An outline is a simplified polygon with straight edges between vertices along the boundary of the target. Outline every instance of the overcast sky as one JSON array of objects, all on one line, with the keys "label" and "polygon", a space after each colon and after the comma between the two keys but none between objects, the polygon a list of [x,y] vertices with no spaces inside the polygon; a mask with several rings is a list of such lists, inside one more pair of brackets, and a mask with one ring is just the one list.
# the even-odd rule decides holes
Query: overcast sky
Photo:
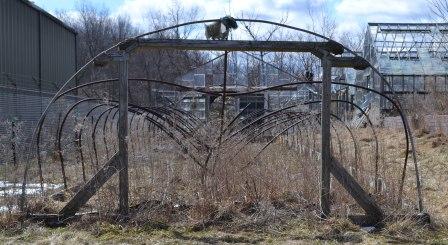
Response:
[{"label": "overcast sky", "polygon": [[[429,20],[428,13],[428,0],[230,0],[230,5],[228,0],[179,0],[180,3],[186,6],[198,6],[201,10],[201,17],[206,18],[218,18],[228,14],[235,16],[239,16],[242,11],[246,13],[258,13],[261,18],[275,21],[279,21],[283,16],[288,15],[288,24],[300,27],[305,27],[308,20],[307,9],[321,9],[322,5],[326,7],[336,20],[338,25],[338,32],[347,31],[354,28],[359,28],[368,22],[426,22]],[[173,0],[82,0],[90,3],[95,6],[108,8],[111,15],[128,15],[133,23],[144,28],[144,15],[151,10],[165,10],[173,4]],[[36,4],[51,13],[61,10],[70,12],[74,11],[79,0],[32,0]]]}]

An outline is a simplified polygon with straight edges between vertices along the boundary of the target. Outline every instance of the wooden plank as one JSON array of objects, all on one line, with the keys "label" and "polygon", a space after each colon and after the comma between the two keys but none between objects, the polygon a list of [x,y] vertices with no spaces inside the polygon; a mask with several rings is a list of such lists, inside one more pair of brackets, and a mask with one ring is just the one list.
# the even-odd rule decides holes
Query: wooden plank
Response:
[{"label": "wooden plank", "polygon": [[312,54],[321,59],[325,56],[331,61],[332,65],[332,67],[341,68],[353,68],[357,70],[364,70],[371,66],[370,65],[368,61],[363,58],[359,56],[346,57],[346,56],[341,57],[337,57],[326,52],[323,52],[319,50],[317,51],[313,51]]},{"label": "wooden plank", "polygon": [[330,119],[331,113],[330,109],[331,101],[331,62],[325,57],[321,60],[321,64],[323,69],[322,95],[321,112],[321,175],[320,198],[321,214],[323,218],[327,218],[330,213],[330,176],[331,154],[331,150],[330,145],[331,141],[330,126]]},{"label": "wooden plank", "polygon": [[129,209],[129,198],[128,165],[128,97],[128,58],[126,54],[122,54],[124,55],[118,59],[117,58],[118,63],[119,75],[119,108],[118,131],[118,147],[119,159],[121,166],[119,173],[119,213],[123,215],[128,215]]},{"label": "wooden plank", "polygon": [[379,222],[384,218],[383,213],[379,207],[371,197],[368,193],[366,193],[363,189],[358,183],[347,171],[336,159],[332,158],[331,161],[331,172],[338,181],[347,191],[354,199],[366,213],[366,214]]},{"label": "wooden plank", "polygon": [[87,203],[90,198],[102,187],[106,181],[110,179],[119,169],[120,164],[119,160],[118,153],[117,153],[78,191],[75,195],[65,206],[59,213],[62,219],[75,215],[80,208]]},{"label": "wooden plank", "polygon": [[353,68],[357,70],[364,70],[371,66],[370,65],[366,60],[361,57],[357,56],[358,57],[334,57],[331,59],[332,65],[333,67],[342,68]]},{"label": "wooden plank", "polygon": [[257,41],[235,40],[199,40],[177,39],[132,39],[120,45],[120,49],[129,51],[134,48],[163,49],[194,50],[230,51],[255,51],[278,52],[312,52],[318,50],[324,50],[333,54],[341,54],[345,51],[341,45],[334,41],[318,42],[292,41]]}]

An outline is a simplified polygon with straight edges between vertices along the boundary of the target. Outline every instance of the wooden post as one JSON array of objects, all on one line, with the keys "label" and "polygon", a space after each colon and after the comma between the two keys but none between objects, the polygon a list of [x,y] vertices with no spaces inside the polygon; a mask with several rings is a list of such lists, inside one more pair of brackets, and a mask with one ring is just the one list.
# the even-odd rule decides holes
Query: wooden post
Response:
[{"label": "wooden post", "polygon": [[224,128],[225,114],[226,93],[227,82],[227,78],[228,60],[228,53],[229,52],[225,51],[224,56],[224,66],[223,71],[224,69],[223,80],[223,88],[222,92],[223,92],[222,96],[222,100],[220,116],[221,118],[220,131],[219,142],[221,142],[223,132]]},{"label": "wooden post", "polygon": [[118,139],[118,143],[119,149],[118,149],[120,165],[119,178],[119,211],[121,215],[128,215],[129,209],[129,194],[128,171],[128,57],[126,53],[123,53],[122,56],[118,57],[117,58],[119,73],[119,100]]},{"label": "wooden post", "polygon": [[331,152],[330,145],[331,141],[330,128],[330,117],[331,109],[330,111],[331,97],[331,63],[326,55],[321,59],[321,63],[323,71],[322,93],[321,116],[321,174],[320,202],[321,210],[321,214],[322,218],[327,218],[330,213],[330,178],[331,156]]}]

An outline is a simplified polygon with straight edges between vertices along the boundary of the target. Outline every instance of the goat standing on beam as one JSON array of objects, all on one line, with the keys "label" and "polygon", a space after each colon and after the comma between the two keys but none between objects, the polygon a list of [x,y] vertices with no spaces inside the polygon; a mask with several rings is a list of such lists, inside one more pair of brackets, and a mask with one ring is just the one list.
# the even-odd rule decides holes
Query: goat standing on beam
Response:
[{"label": "goat standing on beam", "polygon": [[208,41],[209,39],[216,40],[228,40],[228,36],[230,31],[233,29],[237,29],[239,27],[238,26],[234,18],[230,16],[225,16],[219,20],[212,23],[213,24],[205,25],[205,35]]}]

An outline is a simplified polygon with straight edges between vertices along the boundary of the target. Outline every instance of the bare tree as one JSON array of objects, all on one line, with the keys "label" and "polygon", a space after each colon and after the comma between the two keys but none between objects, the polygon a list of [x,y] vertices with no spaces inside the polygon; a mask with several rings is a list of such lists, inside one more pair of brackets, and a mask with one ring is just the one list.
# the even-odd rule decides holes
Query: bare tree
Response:
[{"label": "bare tree", "polygon": [[329,38],[334,38],[336,33],[337,25],[336,21],[334,17],[329,9],[327,1],[325,2],[318,7],[312,7],[310,1],[307,1],[307,10],[308,16],[311,22],[307,27],[308,29],[320,34]]},{"label": "bare tree", "polygon": [[362,52],[363,50],[364,41],[365,37],[366,29],[362,29],[359,31],[347,31],[342,33],[339,37],[339,42],[345,46],[346,47],[355,52]]},{"label": "bare tree", "polygon": [[[143,75],[150,77],[154,77],[158,79],[172,81],[186,71],[203,62],[203,56],[198,52],[179,51],[167,50],[155,50],[153,51],[149,51],[141,52],[138,58],[143,66],[144,68]],[[149,30],[157,30],[187,22],[193,21],[199,19],[199,10],[197,7],[187,8],[183,7],[178,1],[174,0],[171,6],[166,12],[158,11],[149,11],[146,15]],[[167,30],[156,34],[156,38],[162,38],[185,39],[191,37],[197,27],[193,25]]]},{"label": "bare tree", "polygon": [[136,28],[132,26],[129,17],[125,16],[120,16],[115,18],[110,15],[108,9],[95,7],[87,2],[82,2],[76,6],[76,15],[70,15],[66,12],[59,12],[58,17],[60,18],[78,32],[78,55],[80,63],[85,63],[102,51],[108,48],[114,44],[124,39],[136,34]]},{"label": "bare tree", "polygon": [[124,39],[128,38],[137,34],[137,29],[131,23],[129,16],[117,16],[113,21],[113,30],[112,34],[113,36],[112,38],[115,42],[124,40]]},{"label": "bare tree", "polygon": [[[102,51],[110,47],[118,42],[137,34],[137,28],[133,26],[128,16],[114,16],[110,14],[108,9],[95,7],[86,0],[76,6],[76,15],[70,14],[66,12],[60,12],[58,16],[78,32],[78,49],[79,65],[83,65]],[[160,50],[152,51],[141,51],[130,57],[130,76],[137,77],[145,77],[168,81],[172,81],[176,78],[202,61],[204,56],[198,52],[176,51]],[[177,1],[173,1],[172,5],[166,12],[149,12],[147,15],[149,30],[155,30],[198,19],[198,8],[185,8]],[[116,66],[107,66],[102,68],[91,68],[83,74],[82,80],[93,80],[116,76]],[[195,26],[189,26],[185,27],[172,29],[168,31],[159,33],[157,38],[189,38],[194,31]],[[96,91],[97,95],[104,92],[111,93],[117,93],[115,86],[111,86],[107,91]]]},{"label": "bare tree", "polygon": [[[193,21],[199,19],[199,8],[196,7],[186,8],[177,0],[173,0],[170,8],[166,12],[160,11],[150,11],[146,13],[147,20],[148,26],[150,30],[156,30],[180,24],[186,22]],[[157,34],[165,38],[169,38],[184,39],[188,38],[192,34],[196,27],[191,25],[183,27],[173,29]]]},{"label": "bare tree", "polygon": [[[269,59],[265,57],[271,53],[261,51],[263,52],[259,52],[259,60],[251,58],[247,55],[245,62],[247,75],[248,86],[266,85],[267,82],[266,71],[267,70],[266,63]],[[242,22],[243,30],[251,39],[255,40],[259,40],[268,41],[276,39],[282,39],[282,27],[275,25],[271,25],[267,27],[253,22]],[[246,13],[242,12],[240,15],[240,19],[257,19],[259,18],[258,14],[254,13]],[[279,23],[284,24],[288,21],[288,13],[287,15],[282,16]],[[274,52],[274,56],[276,55]]]}]

